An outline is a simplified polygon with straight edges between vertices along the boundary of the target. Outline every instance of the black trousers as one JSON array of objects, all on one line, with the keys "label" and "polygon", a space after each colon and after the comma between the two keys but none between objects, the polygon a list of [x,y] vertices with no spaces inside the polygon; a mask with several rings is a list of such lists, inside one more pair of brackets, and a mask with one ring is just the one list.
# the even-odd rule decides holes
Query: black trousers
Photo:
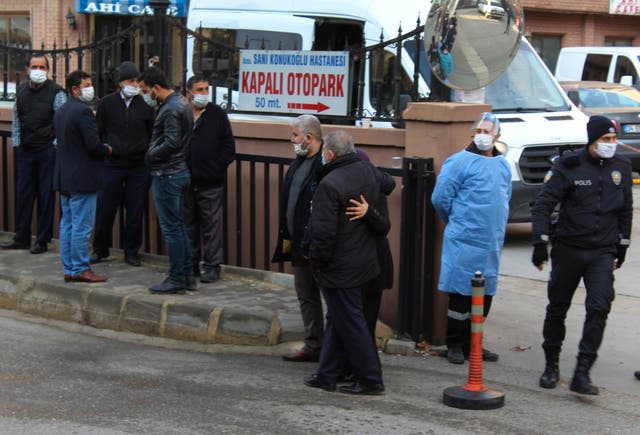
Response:
[{"label": "black trousers", "polygon": [[202,257],[205,269],[218,267],[224,262],[223,255],[222,235],[223,230],[222,213],[224,187],[195,188],[191,186],[185,194],[183,212],[184,219],[191,245],[193,264],[198,266]]},{"label": "black trousers", "polygon": [[124,205],[125,218],[122,233],[122,247],[126,255],[137,255],[142,243],[143,221],[144,208],[148,198],[148,193],[151,182],[151,177],[148,169],[143,162],[131,167],[123,167],[108,161],[104,165],[104,181],[103,188],[99,193],[96,214],[96,220],[93,247],[94,252],[103,257],[109,256],[109,251],[112,244],[112,235],[114,219],[120,207]]},{"label": "black trousers", "polygon": [[557,244],[551,250],[552,268],[548,285],[548,302],[543,329],[545,355],[558,357],[566,333],[565,322],[566,315],[570,307],[572,299],[579,282],[583,278],[586,289],[586,296],[585,305],[586,313],[581,340],[579,344],[579,353],[594,359],[601,344],[607,319],[615,293],[613,286],[613,264],[616,253],[615,246],[588,250]]},{"label": "black trousers", "polygon": [[322,288],[327,306],[326,326],[317,374],[324,382],[335,383],[337,379],[344,371],[345,361],[360,382],[370,385],[382,383],[382,376],[381,367],[376,347],[365,321],[362,309],[362,288]]},{"label": "black trousers", "polygon": [[[457,293],[449,293],[449,297],[447,322],[447,347],[462,347],[465,352],[469,350],[471,338],[471,297]],[[489,313],[492,301],[492,296],[484,295],[484,308],[483,312],[485,320]]]},{"label": "black trousers", "polygon": [[45,244],[50,243],[53,233],[53,225],[55,202],[55,192],[53,187],[54,170],[57,150],[52,146],[40,151],[30,152],[19,146],[16,150],[17,157],[16,228],[14,241],[28,246],[31,242],[31,232],[34,203],[37,199],[37,226],[36,243]]}]

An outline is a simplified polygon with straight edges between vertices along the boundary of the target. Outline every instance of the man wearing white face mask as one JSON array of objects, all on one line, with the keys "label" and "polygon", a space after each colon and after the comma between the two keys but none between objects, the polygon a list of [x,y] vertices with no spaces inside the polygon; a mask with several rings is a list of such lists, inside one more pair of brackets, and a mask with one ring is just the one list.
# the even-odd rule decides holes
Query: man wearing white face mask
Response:
[{"label": "man wearing white face mask", "polygon": [[[447,335],[447,360],[455,364],[462,364],[470,352],[471,280],[476,271],[481,271],[485,280],[484,317],[487,318],[497,287],[501,253],[509,211],[509,201],[511,193],[511,172],[507,162],[494,145],[500,135],[500,122],[493,113],[484,112],[475,124],[473,140],[465,149],[448,158],[443,164],[431,199],[435,209],[446,225],[444,233],[438,290],[449,293]],[[484,361],[498,361],[498,355],[483,348],[482,355]]]},{"label": "man wearing white face mask", "polygon": [[88,246],[94,222],[97,199],[97,193],[103,184],[103,159],[111,153],[111,148],[100,140],[97,129],[94,114],[87,104],[95,98],[90,75],[83,71],[78,70],[69,74],[66,80],[67,90],[70,98],[54,115],[54,126],[58,143],[58,158],[56,162],[54,176],[54,188],[60,192],[61,215],[60,224],[60,251],[65,281],[98,282],[106,281],[106,277],[97,275],[91,270]]},{"label": "man wearing white face mask", "polygon": [[106,159],[104,167],[104,185],[99,194],[91,262],[96,263],[108,257],[112,243],[112,232],[114,220],[118,209],[124,205],[126,219],[121,232],[125,263],[134,266],[141,266],[139,250],[142,242],[143,220],[144,209],[151,181],[149,170],[144,161],[144,157],[149,147],[155,115],[155,111],[145,103],[139,94],[138,81],[139,71],[132,62],[126,61],[120,64],[118,71],[118,90],[103,97],[98,104],[96,116],[98,131],[102,141],[110,145],[114,152]]},{"label": "man wearing white face mask", "polygon": [[318,174],[322,166],[322,133],[320,121],[314,115],[301,115],[292,121],[291,143],[296,157],[289,167],[283,181],[280,197],[280,222],[277,246],[272,261],[277,262],[291,261],[293,268],[294,284],[300,305],[303,322],[305,329],[304,347],[293,354],[283,356],[284,361],[301,362],[318,362],[324,333],[324,321],[321,295],[320,290],[312,274],[308,258],[308,246],[307,227],[309,220],[311,202],[317,183]]},{"label": "man wearing white face mask", "polygon": [[54,112],[65,103],[67,98],[63,89],[47,77],[49,66],[48,60],[45,56],[35,55],[29,59],[27,69],[29,80],[19,84],[13,112],[12,141],[15,148],[17,160],[17,186],[16,228],[13,240],[0,245],[4,249],[29,249],[31,242],[31,229],[34,201],[37,200],[38,208],[36,241],[31,248],[31,253],[39,254],[47,251],[47,245],[51,240],[53,233],[53,222],[55,202],[55,193],[52,185],[56,154],[53,127]]},{"label": "man wearing white face mask", "polygon": [[[208,78],[196,74],[187,80],[187,98],[192,107],[194,118],[193,134],[187,152],[187,163],[191,173],[191,184],[185,195],[183,210],[185,224],[192,248],[192,258],[195,278],[200,276],[202,283],[216,282],[220,277],[220,266],[223,261],[222,238],[222,213],[224,186],[228,167],[235,158],[235,141],[229,120],[225,111],[217,105],[211,102]],[[203,259],[203,271],[200,273],[200,263]]]},{"label": "man wearing white face mask", "polygon": [[[614,298],[613,271],[622,267],[630,241],[633,209],[632,200],[632,174],[631,163],[626,157],[615,154],[617,139],[617,126],[609,119],[602,116],[592,116],[587,125],[588,142],[584,148],[563,154],[549,171],[532,211],[532,242],[534,246],[532,262],[540,271],[548,261],[547,243],[552,242],[551,257],[552,267],[548,284],[548,302],[543,329],[543,348],[547,364],[538,384],[544,388],[554,388],[559,380],[559,356],[565,335],[565,319],[577,286],[582,278],[586,288],[586,315],[575,368],[570,390],[581,394],[598,395],[599,389],[591,383],[589,374],[602,340],[607,318]],[[552,221],[551,215],[559,203],[560,209],[557,218]]]}]

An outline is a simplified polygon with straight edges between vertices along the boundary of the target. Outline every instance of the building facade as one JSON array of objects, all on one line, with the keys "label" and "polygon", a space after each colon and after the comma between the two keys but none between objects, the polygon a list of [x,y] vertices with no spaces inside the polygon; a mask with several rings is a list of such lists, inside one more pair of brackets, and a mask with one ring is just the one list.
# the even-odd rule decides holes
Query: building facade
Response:
[{"label": "building facade", "polygon": [[555,70],[558,53],[562,47],[577,46],[640,46],[640,0],[566,0],[562,1],[538,0],[522,0],[525,13],[525,33],[552,72]]}]

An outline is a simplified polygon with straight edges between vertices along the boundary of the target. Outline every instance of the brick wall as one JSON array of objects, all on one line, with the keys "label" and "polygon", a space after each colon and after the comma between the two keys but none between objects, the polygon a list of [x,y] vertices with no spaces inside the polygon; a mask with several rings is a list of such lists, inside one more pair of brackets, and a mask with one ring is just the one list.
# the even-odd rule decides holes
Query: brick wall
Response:
[{"label": "brick wall", "polygon": [[640,46],[640,33],[638,29],[640,18],[628,16],[571,14],[529,11],[525,10],[525,34],[541,34],[562,36],[561,47],[572,46],[582,46],[589,45],[600,46],[604,45],[605,37],[618,38],[630,38],[633,45]]}]

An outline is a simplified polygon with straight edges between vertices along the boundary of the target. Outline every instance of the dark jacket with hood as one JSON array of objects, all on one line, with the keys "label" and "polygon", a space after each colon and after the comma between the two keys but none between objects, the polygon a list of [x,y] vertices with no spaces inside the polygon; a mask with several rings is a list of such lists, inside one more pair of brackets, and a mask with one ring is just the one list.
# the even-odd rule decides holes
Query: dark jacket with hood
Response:
[{"label": "dark jacket with hood", "polygon": [[348,288],[361,287],[378,275],[380,271],[375,239],[364,219],[349,220],[345,210],[350,204],[349,200],[363,195],[369,204],[377,207],[382,192],[376,168],[371,163],[359,159],[354,152],[339,157],[324,166],[320,174],[320,181],[313,198],[313,206],[310,222],[311,228],[310,261],[320,287],[331,288]]},{"label": "dark jacket with hood", "polygon": [[280,221],[277,246],[271,262],[291,261],[293,266],[298,267],[308,265],[308,241],[307,234],[311,203],[316,186],[319,173],[323,167],[321,158],[322,150],[322,145],[319,150],[312,158],[311,168],[308,175],[302,184],[299,196],[296,202],[294,216],[294,228],[288,228],[287,219],[287,208],[292,181],[295,173],[307,157],[299,155],[291,164],[285,175],[280,195]]},{"label": "dark jacket with hood", "polygon": [[209,103],[194,124],[193,136],[188,151],[188,165],[191,172],[191,185],[196,188],[213,187],[222,187],[225,180],[227,167],[235,160],[235,142],[229,120],[225,111],[215,104]]}]

